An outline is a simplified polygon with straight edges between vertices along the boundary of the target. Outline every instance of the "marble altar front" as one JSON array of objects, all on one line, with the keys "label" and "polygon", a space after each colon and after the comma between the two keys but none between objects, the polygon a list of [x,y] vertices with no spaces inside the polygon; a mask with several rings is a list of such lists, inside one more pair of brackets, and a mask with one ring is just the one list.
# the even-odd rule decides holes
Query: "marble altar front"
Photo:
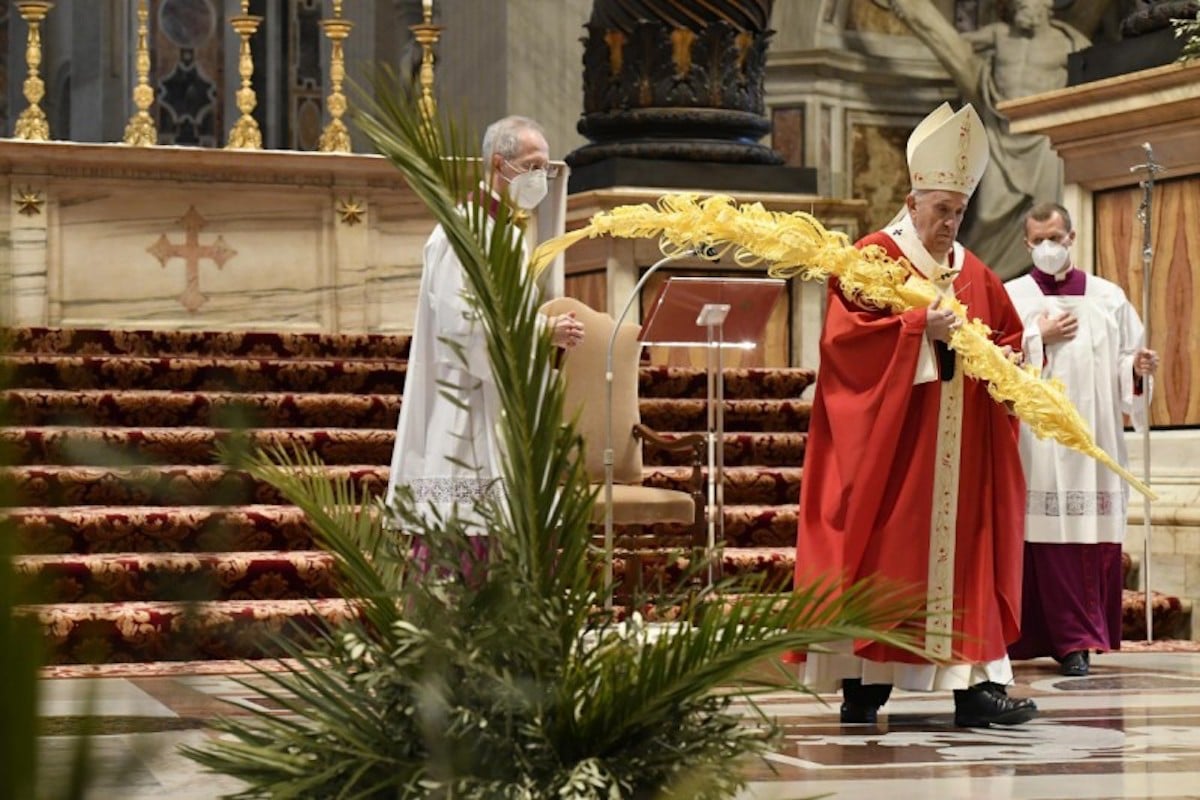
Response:
[{"label": "marble altar front", "polygon": [[397,171],[383,157],[272,151],[249,152],[177,147],[131,148],[123,145],[2,141],[0,145],[0,182],[9,201],[0,208],[0,316],[7,324],[26,325],[312,331],[407,331],[411,326],[423,241],[434,226],[426,209],[407,188]]}]

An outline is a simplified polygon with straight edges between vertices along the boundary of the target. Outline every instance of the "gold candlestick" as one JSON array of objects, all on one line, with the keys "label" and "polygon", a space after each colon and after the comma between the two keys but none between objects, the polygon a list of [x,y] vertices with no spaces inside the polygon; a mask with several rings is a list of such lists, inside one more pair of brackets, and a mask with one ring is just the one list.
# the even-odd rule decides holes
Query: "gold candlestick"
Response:
[{"label": "gold candlestick", "polygon": [[433,96],[434,72],[434,62],[433,47],[437,44],[443,27],[432,23],[432,0],[423,0],[423,23],[409,26],[416,40],[422,47],[422,59],[419,74],[421,89],[421,96],[419,106],[422,117],[426,122],[431,122],[436,112],[436,103]]},{"label": "gold candlestick", "polygon": [[348,36],[354,24],[341,18],[343,0],[333,0],[333,19],[321,19],[320,24],[331,43],[331,57],[330,76],[332,91],[328,98],[328,104],[331,120],[324,130],[320,138],[318,147],[321,152],[351,152],[350,133],[341,118],[347,109],[347,102],[342,90],[345,73],[345,64],[343,42]]},{"label": "gold candlestick", "polygon": [[155,123],[148,111],[154,100],[154,89],[149,85],[150,56],[148,44],[148,0],[137,0],[138,33],[136,61],[137,83],[133,93],[133,98],[137,111],[130,119],[125,130],[124,143],[133,146],[151,146],[157,144],[157,131]]},{"label": "gold candlestick", "polygon": [[23,85],[24,96],[29,104],[21,113],[15,125],[14,138],[32,141],[47,141],[50,137],[49,125],[46,115],[39,105],[45,94],[45,85],[39,75],[39,69],[42,57],[40,25],[54,5],[53,0],[16,0],[15,4],[22,18],[28,25],[26,56],[28,74]]},{"label": "gold candlestick", "polygon": [[242,14],[231,17],[231,25],[241,38],[239,61],[239,71],[242,81],[241,86],[236,95],[236,105],[242,113],[230,132],[226,148],[231,149],[262,149],[262,137],[257,123],[251,115],[256,105],[256,95],[251,84],[254,68],[249,40],[256,32],[263,19],[261,16],[249,14],[249,0],[241,0]]}]

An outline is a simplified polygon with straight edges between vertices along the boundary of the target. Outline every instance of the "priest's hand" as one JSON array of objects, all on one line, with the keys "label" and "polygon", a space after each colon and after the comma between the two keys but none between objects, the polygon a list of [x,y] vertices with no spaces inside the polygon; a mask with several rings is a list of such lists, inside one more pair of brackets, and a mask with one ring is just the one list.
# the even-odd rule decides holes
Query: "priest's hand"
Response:
[{"label": "priest's hand", "polygon": [[950,308],[941,308],[942,298],[940,294],[927,309],[926,324],[926,333],[930,340],[948,342],[952,333],[962,325],[962,320]]},{"label": "priest's hand", "polygon": [[1145,377],[1153,375],[1157,368],[1159,359],[1157,352],[1146,348],[1141,348],[1136,352],[1133,362],[1133,366],[1134,374],[1139,377]]},{"label": "priest's hand", "polygon": [[579,344],[583,339],[584,331],[583,324],[576,319],[573,311],[569,313],[550,317],[549,321],[552,343],[556,346],[563,349],[569,349]]},{"label": "priest's hand", "polygon": [[1056,316],[1052,316],[1049,311],[1043,311],[1037,320],[1042,339],[1044,344],[1052,344],[1073,339],[1078,331],[1078,321],[1074,314],[1065,311]]}]

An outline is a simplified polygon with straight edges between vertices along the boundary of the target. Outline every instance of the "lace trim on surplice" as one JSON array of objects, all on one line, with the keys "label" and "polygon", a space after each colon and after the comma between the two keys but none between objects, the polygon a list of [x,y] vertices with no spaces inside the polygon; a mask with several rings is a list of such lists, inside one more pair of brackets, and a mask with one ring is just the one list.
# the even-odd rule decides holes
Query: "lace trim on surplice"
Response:
[{"label": "lace trim on surplice", "polygon": [[1081,491],[1048,492],[1029,490],[1027,494],[1027,513],[1031,515],[1049,517],[1110,516],[1124,517],[1127,511],[1126,495],[1121,491],[1103,491],[1099,492]]},{"label": "lace trim on surplice", "polygon": [[403,483],[410,488],[416,501],[448,504],[453,503],[470,503],[477,502],[486,497],[495,497],[499,479],[489,478],[454,477],[456,478],[419,478],[407,480]]}]

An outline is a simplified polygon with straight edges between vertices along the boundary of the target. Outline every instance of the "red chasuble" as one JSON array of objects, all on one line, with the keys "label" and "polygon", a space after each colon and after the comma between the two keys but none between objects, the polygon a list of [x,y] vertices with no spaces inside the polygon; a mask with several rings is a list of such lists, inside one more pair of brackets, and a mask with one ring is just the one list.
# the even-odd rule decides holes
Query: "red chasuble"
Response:
[{"label": "red chasuble", "polygon": [[[931,635],[927,652],[955,663],[982,663],[1002,658],[1019,633],[1025,485],[1018,449],[1018,420],[987,394],[985,384],[964,376],[961,380],[961,411],[958,444],[947,451],[945,433],[939,457],[939,415],[947,415],[940,395],[955,385],[943,379],[913,385],[925,331],[925,308],[896,314],[863,309],[847,300],[831,279],[801,492],[796,575],[798,583],[840,573],[848,583],[879,576],[913,587],[920,604],[939,593],[939,582],[952,590],[952,614],[946,614],[949,592],[941,592],[945,630],[954,630],[953,654],[937,652]],[[1021,350],[1022,325],[999,278],[967,250],[953,288],[972,318],[980,318],[994,331],[993,342]],[[921,656],[877,644],[855,642],[854,654],[873,661],[923,663]],[[856,246],[881,245],[896,260],[903,254],[889,235],[880,231],[863,238]],[[950,522],[937,546],[935,515]],[[935,559],[930,559],[931,541],[935,542]],[[943,493],[935,507],[935,490]]]}]

